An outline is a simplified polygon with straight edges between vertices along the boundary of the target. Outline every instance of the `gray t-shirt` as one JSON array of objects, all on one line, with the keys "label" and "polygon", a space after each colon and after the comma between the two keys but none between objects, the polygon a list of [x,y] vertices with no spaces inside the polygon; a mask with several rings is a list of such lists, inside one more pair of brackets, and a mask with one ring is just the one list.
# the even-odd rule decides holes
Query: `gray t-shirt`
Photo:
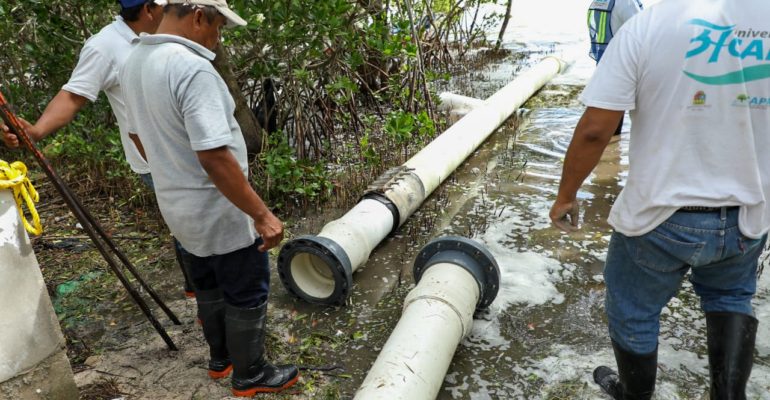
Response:
[{"label": "gray t-shirt", "polygon": [[234,117],[235,104],[223,80],[210,63],[215,54],[199,44],[175,35],[142,35],[139,43],[124,64],[119,74],[129,112],[129,128],[138,133],[146,152],[155,186],[155,192],[162,215],[173,234],[187,251],[199,257],[224,254],[252,245],[257,237],[252,219],[233,204],[217,189],[199,162],[196,152],[227,146],[237,160],[244,175],[248,176],[246,149],[241,130]]}]

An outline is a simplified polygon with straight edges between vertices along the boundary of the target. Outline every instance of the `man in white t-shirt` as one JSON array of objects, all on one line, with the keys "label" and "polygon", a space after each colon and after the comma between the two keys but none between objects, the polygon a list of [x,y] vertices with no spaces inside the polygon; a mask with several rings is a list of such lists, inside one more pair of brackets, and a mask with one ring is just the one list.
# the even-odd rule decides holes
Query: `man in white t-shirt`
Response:
[{"label": "man in white t-shirt", "polygon": [[611,210],[608,222],[614,228],[605,264],[606,311],[619,374],[606,367],[597,367],[593,378],[616,399],[649,399],[654,390],[657,364],[657,342],[661,309],[675,296],[687,271],[705,313],[712,399],[743,399],[752,365],[757,323],[751,303],[756,288],[758,260],[770,226],[770,159],[766,151],[770,146],[770,20],[770,3],[764,1],[718,2],[706,0],[667,0],[645,10],[628,22],[612,41],[580,99],[588,107],[577,126],[565,160],[559,191],[549,216],[555,226],[568,232],[578,229],[579,209],[575,194],[596,165],[624,110],[629,110],[633,123],[630,136],[628,180]]},{"label": "man in white t-shirt", "polygon": [[[166,0],[119,0],[121,7],[120,15],[116,16],[115,21],[87,40],[80,52],[79,60],[69,80],[49,103],[43,113],[34,125],[25,124],[25,128],[31,139],[36,143],[71,122],[82,107],[88,103],[96,101],[100,92],[104,92],[115,115],[126,160],[133,171],[138,174],[143,182],[152,189],[153,185],[149,167],[143,155],[143,151],[135,133],[128,130],[126,120],[127,111],[118,77],[118,71],[137,41],[139,32],[154,33],[163,17],[161,4]],[[194,290],[188,279],[181,260],[181,255],[184,251],[175,240],[174,246],[179,264],[185,278],[185,294],[189,297],[194,297]],[[19,146],[18,138],[5,130],[4,141],[7,146],[14,148]]]},{"label": "man in white t-shirt", "polygon": [[186,266],[196,290],[198,312],[210,353],[208,372],[213,379],[223,378],[232,371],[232,392],[238,396],[252,396],[256,393],[281,391],[295,384],[300,376],[295,365],[270,365],[263,356],[270,273],[267,250],[279,244],[283,236],[283,224],[267,207],[248,181],[248,163],[244,138],[234,115],[235,104],[226,84],[211,64],[215,56],[212,50],[218,45],[221,27],[227,22],[231,25],[246,25],[245,21],[229,9],[225,0],[170,0],[164,10],[164,18],[155,35],[144,35],[120,71],[120,81],[124,89],[130,128],[138,133],[145,149],[161,213],[171,231],[189,253],[185,255]]},{"label": "man in white t-shirt", "polygon": [[[37,142],[71,122],[82,107],[88,103],[96,101],[101,90],[105,93],[116,118],[127,162],[133,171],[140,175],[149,174],[149,168],[140,151],[131,138],[126,126],[126,111],[117,72],[132,48],[139,32],[154,32],[162,18],[162,8],[152,0],[120,0],[121,12],[112,23],[106,26],[98,33],[88,39],[81,50],[78,62],[69,80],[49,103],[45,110],[34,125],[25,126],[27,132],[32,140]],[[4,141],[10,147],[18,147],[19,143],[15,135],[5,134]]]}]

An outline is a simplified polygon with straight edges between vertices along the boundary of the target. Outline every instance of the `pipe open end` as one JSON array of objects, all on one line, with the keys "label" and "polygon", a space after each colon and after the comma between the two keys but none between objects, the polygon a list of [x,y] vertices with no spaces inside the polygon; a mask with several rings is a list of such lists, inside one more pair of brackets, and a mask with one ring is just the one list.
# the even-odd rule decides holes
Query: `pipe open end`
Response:
[{"label": "pipe open end", "polygon": [[331,305],[343,305],[349,296],[352,285],[352,269],[347,255],[337,243],[328,238],[312,236],[303,236],[290,241],[283,246],[278,257],[278,270],[280,279],[289,292],[302,299],[312,303]]},{"label": "pipe open end", "polygon": [[500,278],[500,271],[496,261],[488,249],[475,241],[464,237],[452,236],[446,236],[431,240],[419,253],[413,267],[413,275],[416,283],[418,283],[423,274],[429,267],[441,263],[450,263],[464,268],[475,278],[480,290],[480,294],[476,309],[480,310],[488,307],[495,299],[499,290]]}]

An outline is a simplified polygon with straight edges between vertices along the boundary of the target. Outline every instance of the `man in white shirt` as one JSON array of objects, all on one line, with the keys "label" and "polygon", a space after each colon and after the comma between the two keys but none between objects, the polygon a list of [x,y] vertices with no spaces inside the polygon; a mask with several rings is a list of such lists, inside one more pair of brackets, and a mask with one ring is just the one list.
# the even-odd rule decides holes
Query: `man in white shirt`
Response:
[{"label": "man in white shirt", "polygon": [[625,109],[629,110],[633,123],[630,136],[628,180],[611,210],[608,222],[614,228],[605,264],[606,313],[619,374],[606,367],[596,368],[593,378],[615,399],[650,399],[654,389],[657,366],[657,342],[661,309],[675,296],[687,271],[705,313],[712,399],[743,399],[752,366],[757,323],[751,303],[756,290],[758,260],[770,227],[770,159],[765,151],[770,147],[770,67],[766,48],[770,48],[770,4],[764,1],[718,2],[706,0],[667,0],[645,10],[628,22],[612,41],[580,99],[588,107],[577,126],[565,160],[559,192],[549,215],[555,227],[571,232],[578,228],[579,209],[575,194],[596,165]]},{"label": "man in white shirt", "polygon": [[[87,40],[80,53],[79,60],[69,80],[52,100],[34,125],[26,124],[25,128],[32,141],[37,142],[71,122],[82,107],[88,103],[96,101],[100,92],[104,92],[110,104],[118,125],[121,141],[127,161],[130,167],[148,187],[153,188],[149,167],[143,155],[143,151],[135,133],[128,130],[126,120],[127,111],[123,97],[123,90],[119,84],[118,71],[138,40],[138,34],[142,32],[154,33],[162,18],[162,7],[152,0],[119,0],[121,7],[120,15],[115,17],[115,21]],[[174,245],[179,265],[185,279],[185,292],[188,297],[194,297],[194,290],[188,279],[180,256],[184,251],[175,240]],[[19,146],[18,138],[4,129],[4,142],[9,147],[14,148]]]},{"label": "man in white shirt", "polygon": [[245,21],[229,9],[225,0],[169,0],[164,10],[164,18],[155,35],[144,35],[120,71],[120,81],[125,91],[129,127],[138,133],[145,149],[160,210],[171,231],[189,253],[185,255],[186,266],[196,290],[198,313],[210,352],[208,374],[215,379],[225,377],[232,371],[232,391],[237,396],[251,396],[263,392],[278,392],[295,384],[300,376],[295,365],[270,365],[263,356],[270,273],[267,250],[279,244],[283,236],[283,224],[269,209],[250,185],[245,142],[240,128],[234,116],[235,104],[224,81],[211,64],[223,25],[246,25]]}]

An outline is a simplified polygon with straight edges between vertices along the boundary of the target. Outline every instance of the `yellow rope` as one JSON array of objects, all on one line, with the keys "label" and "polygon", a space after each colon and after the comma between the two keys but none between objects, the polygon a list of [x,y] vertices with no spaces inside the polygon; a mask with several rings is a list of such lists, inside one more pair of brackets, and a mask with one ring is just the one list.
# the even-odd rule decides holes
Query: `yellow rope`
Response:
[{"label": "yellow rope", "polygon": [[[10,164],[3,160],[0,160],[0,189],[11,189],[13,193],[20,217],[26,230],[31,234],[39,236],[42,232],[42,228],[40,220],[34,204],[39,201],[39,196],[37,192],[26,175],[27,173],[27,167],[21,162],[17,161]],[[24,214],[23,205],[25,203],[32,218],[32,223],[29,222]]]}]

